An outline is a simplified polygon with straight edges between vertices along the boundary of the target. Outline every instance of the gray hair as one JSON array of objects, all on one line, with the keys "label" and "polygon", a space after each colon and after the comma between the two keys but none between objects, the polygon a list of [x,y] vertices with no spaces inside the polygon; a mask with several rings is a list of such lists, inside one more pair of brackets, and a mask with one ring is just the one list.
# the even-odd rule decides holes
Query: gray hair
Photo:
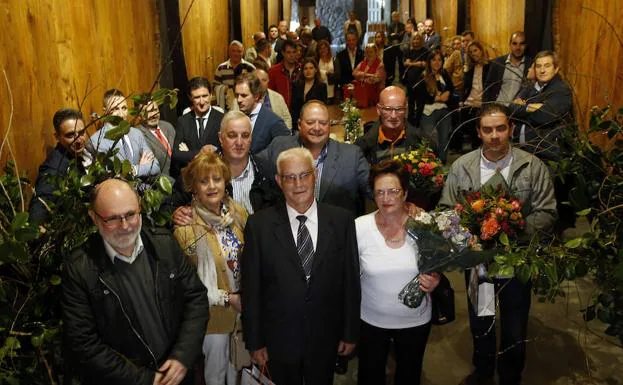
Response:
[{"label": "gray hair", "polygon": [[221,121],[220,128],[219,132],[223,133],[231,121],[241,120],[245,120],[249,128],[249,131],[251,131],[252,124],[250,118],[240,110],[233,110],[226,113],[223,117]]},{"label": "gray hair", "polygon": [[283,162],[292,159],[301,159],[305,161],[309,164],[309,168],[313,170],[314,168],[314,160],[312,155],[310,151],[303,147],[296,147],[284,151],[280,153],[276,160],[277,172],[280,176]]}]

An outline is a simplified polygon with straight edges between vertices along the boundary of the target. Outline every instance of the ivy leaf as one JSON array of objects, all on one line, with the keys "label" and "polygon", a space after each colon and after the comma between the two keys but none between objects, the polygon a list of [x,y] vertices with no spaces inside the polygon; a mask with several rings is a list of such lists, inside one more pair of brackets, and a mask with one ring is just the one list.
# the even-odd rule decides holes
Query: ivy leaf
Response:
[{"label": "ivy leaf", "polygon": [[15,215],[15,216],[11,224],[11,229],[15,231],[15,230],[23,228],[27,223],[28,219],[28,212],[20,212]]},{"label": "ivy leaf", "polygon": [[499,241],[505,246],[510,246],[510,244],[508,236],[505,232],[502,232],[499,237]]},{"label": "ivy leaf", "polygon": [[177,92],[169,95],[169,107],[170,109],[174,109],[176,106],[178,102]]},{"label": "ivy leaf", "polygon": [[565,247],[572,249],[578,248],[582,243],[582,237],[578,237],[568,241],[565,243]]},{"label": "ivy leaf", "polygon": [[123,176],[127,176],[132,173],[132,166],[129,160],[125,159],[121,164],[121,169],[120,167],[121,175]]},{"label": "ivy leaf", "polygon": [[171,195],[172,193],[172,186],[170,181],[166,176],[162,175],[158,178],[158,184],[161,190],[167,194],[167,195]]},{"label": "ivy leaf", "polygon": [[49,281],[50,283],[51,284],[55,286],[60,285],[61,281],[61,277],[55,274],[51,276]]},{"label": "ivy leaf", "polygon": [[11,337],[6,338],[4,346],[9,349],[16,350],[21,348],[21,345],[18,339],[14,337],[11,336]]},{"label": "ivy leaf", "polygon": [[582,210],[576,213],[577,215],[581,217],[584,216],[588,215],[591,212],[592,208],[588,208],[583,210]]},{"label": "ivy leaf", "polygon": [[40,234],[38,228],[32,227],[24,227],[26,228],[19,229],[15,231],[14,235],[16,240],[22,242],[27,242],[36,239]]},{"label": "ivy leaf", "polygon": [[521,282],[525,283],[530,279],[532,270],[530,266],[525,264],[521,266],[520,266],[516,273]]},{"label": "ivy leaf", "polygon": [[113,128],[106,132],[105,137],[105,138],[113,141],[117,141],[119,140],[125,135],[129,133],[131,127],[129,122],[124,120],[123,120],[119,122],[118,126]]},{"label": "ivy leaf", "polygon": [[81,187],[87,187],[93,185],[93,184],[95,181],[95,177],[92,175],[87,174],[87,175],[82,176],[80,179],[80,183]]}]

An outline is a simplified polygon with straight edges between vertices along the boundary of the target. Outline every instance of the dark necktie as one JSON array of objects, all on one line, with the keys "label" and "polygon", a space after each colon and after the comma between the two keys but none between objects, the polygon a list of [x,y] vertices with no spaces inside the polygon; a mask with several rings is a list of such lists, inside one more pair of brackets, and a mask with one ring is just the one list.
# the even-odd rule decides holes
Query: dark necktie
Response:
[{"label": "dark necktie", "polygon": [[201,136],[202,137],[204,130],[204,124],[205,118],[198,118],[199,128],[198,135],[200,140]]},{"label": "dark necktie", "polygon": [[297,235],[297,249],[306,277],[309,277],[311,274],[312,263],[314,255],[314,251],[311,237],[309,232],[305,224],[307,217],[303,215],[296,216],[299,221],[299,225]]}]

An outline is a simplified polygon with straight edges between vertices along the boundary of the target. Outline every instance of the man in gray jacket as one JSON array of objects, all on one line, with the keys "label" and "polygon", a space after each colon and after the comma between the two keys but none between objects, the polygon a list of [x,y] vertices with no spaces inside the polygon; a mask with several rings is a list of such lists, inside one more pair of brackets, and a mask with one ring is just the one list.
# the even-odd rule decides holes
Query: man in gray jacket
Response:
[{"label": "man in gray jacket", "polygon": [[[465,191],[479,191],[483,186],[498,183],[507,186],[509,193],[520,200],[523,204],[522,212],[526,222],[526,235],[531,236],[539,232],[545,233],[551,230],[557,218],[556,205],[552,180],[548,170],[541,160],[531,154],[510,145],[513,130],[504,106],[496,103],[483,105],[477,134],[482,141],[482,147],[462,156],[452,164],[442,195],[440,205],[453,208]],[[473,343],[473,363],[476,369],[461,384],[469,385],[486,384],[494,384],[495,361],[497,355],[499,383],[517,385],[521,383],[521,374],[525,361],[525,344],[531,295],[531,282],[524,283],[515,277],[509,278],[496,278],[491,278],[498,294],[501,323],[501,342],[499,357],[496,352],[495,320],[493,316],[478,317],[475,313],[468,298],[468,307]]]}]

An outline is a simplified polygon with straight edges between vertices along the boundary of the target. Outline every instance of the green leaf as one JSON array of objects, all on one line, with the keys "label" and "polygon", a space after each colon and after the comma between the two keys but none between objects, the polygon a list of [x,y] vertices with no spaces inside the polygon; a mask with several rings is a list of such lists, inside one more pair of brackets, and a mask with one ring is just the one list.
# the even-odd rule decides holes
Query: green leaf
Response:
[{"label": "green leaf", "polygon": [[525,283],[530,279],[531,275],[531,267],[528,265],[524,264],[517,269],[516,274],[519,279],[521,282]]},{"label": "green leaf", "polygon": [[502,265],[506,264],[507,258],[505,255],[495,255],[494,257],[494,261],[499,264]]},{"label": "green leaf", "polygon": [[159,187],[162,191],[168,195],[172,195],[172,185],[170,181],[166,176],[162,175],[158,178],[157,182]]},{"label": "green leaf", "polygon": [[592,208],[589,208],[582,210],[576,213],[579,216],[585,216],[589,214],[591,212]]},{"label": "green leaf", "polygon": [[510,244],[508,236],[505,232],[502,232],[499,237],[499,241],[505,246],[509,246]]},{"label": "green leaf", "polygon": [[36,336],[34,335],[32,335],[30,341],[34,348],[41,346],[41,345],[43,342],[43,337],[40,335]]},{"label": "green leaf", "polygon": [[16,350],[21,348],[21,345],[18,339],[14,337],[11,336],[6,339],[4,345],[6,348]]},{"label": "green leaf", "polygon": [[151,98],[155,100],[156,99],[161,99],[165,97],[169,92],[169,90],[165,88],[162,88],[155,91],[151,94]]},{"label": "green leaf", "polygon": [[582,243],[582,237],[578,237],[568,241],[565,243],[565,247],[572,249],[578,248]]},{"label": "green leaf", "polygon": [[511,277],[513,276],[515,271],[514,267],[510,266],[504,266],[499,270],[498,275],[504,277]]},{"label": "green leaf", "polygon": [[95,177],[92,175],[86,174],[88,175],[83,175],[80,179],[80,183],[81,187],[87,187],[93,185],[93,184],[95,181]]},{"label": "green leaf", "polygon": [[28,212],[20,212],[15,215],[15,216],[11,224],[11,229],[14,230],[20,229],[24,227],[27,223],[28,219]]},{"label": "green leaf", "polygon": [[176,105],[177,107],[178,99],[176,92],[175,94],[173,94],[169,95],[169,108],[171,109],[175,109]]},{"label": "green leaf", "polygon": [[15,239],[18,241],[23,242],[27,242],[35,239],[39,237],[40,233],[39,234],[39,229],[34,227],[24,227],[26,228],[19,229],[14,232]]},{"label": "green leaf", "polygon": [[61,277],[57,275],[52,275],[50,278],[50,284],[54,285],[55,286],[60,285],[61,281]]},{"label": "green leaf", "polygon": [[120,171],[122,176],[126,177],[132,173],[132,166],[129,160],[125,159],[121,164],[121,169]]},{"label": "green leaf", "polygon": [[588,267],[587,267],[585,262],[581,261],[580,261],[576,264],[575,269],[575,273],[576,277],[580,278],[585,276],[588,272]]},{"label": "green leaf", "polygon": [[120,140],[123,136],[129,133],[131,127],[129,122],[125,120],[123,120],[119,122],[118,126],[113,128],[106,132],[105,137],[105,138],[116,142],[116,141]]},{"label": "green leaf", "polygon": [[109,123],[113,126],[118,126],[123,119],[123,118],[118,116],[112,115],[107,115],[102,118],[105,123]]}]

